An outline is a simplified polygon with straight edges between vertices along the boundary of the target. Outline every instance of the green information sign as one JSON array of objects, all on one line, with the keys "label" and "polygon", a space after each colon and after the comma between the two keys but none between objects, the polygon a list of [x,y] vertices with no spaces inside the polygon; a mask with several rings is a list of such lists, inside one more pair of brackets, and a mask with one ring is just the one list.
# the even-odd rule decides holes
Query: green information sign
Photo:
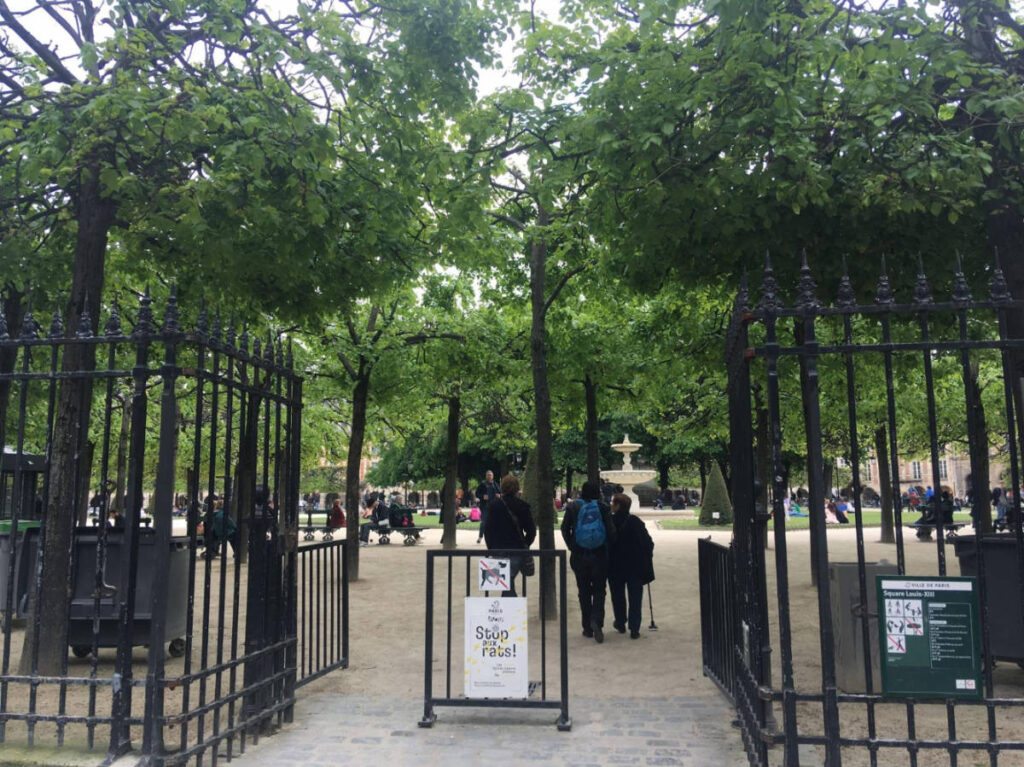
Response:
[{"label": "green information sign", "polygon": [[915,578],[904,576],[880,575],[876,577],[879,612],[879,631],[883,695],[896,697],[977,698],[982,697],[982,673],[978,600],[974,578],[956,577]]}]

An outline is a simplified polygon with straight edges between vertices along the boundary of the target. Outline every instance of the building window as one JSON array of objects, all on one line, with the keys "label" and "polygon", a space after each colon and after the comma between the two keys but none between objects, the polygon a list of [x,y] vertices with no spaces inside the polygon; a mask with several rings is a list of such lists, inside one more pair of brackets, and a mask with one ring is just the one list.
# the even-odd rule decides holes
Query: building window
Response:
[{"label": "building window", "polygon": [[921,480],[922,476],[922,469],[920,461],[914,461],[911,463],[912,477],[915,480]]},{"label": "building window", "polygon": [[938,464],[939,468],[939,473],[940,479],[945,480],[948,478],[948,474],[947,459],[940,459]]},{"label": "building window", "polygon": [[864,474],[864,479],[867,481],[873,481],[873,464],[869,462],[864,464],[863,470]]}]

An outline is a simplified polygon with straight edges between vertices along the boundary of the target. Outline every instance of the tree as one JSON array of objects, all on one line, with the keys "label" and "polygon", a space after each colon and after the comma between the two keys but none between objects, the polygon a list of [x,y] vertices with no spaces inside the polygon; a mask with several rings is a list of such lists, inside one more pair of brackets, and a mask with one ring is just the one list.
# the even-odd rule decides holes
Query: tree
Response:
[{"label": "tree", "polygon": [[716,461],[712,467],[706,491],[702,501],[699,521],[702,526],[725,525],[731,524],[733,519],[733,510],[723,476]]},{"label": "tree", "polygon": [[[112,232],[129,258],[190,272],[196,284],[239,286],[259,301],[304,312],[321,303],[319,284],[349,285],[362,263],[388,273],[404,267],[393,258],[420,206],[407,198],[411,183],[387,185],[387,195],[368,192],[382,186],[375,171],[383,160],[410,179],[410,157],[424,142],[403,140],[426,131],[424,124],[403,116],[435,106],[438,114],[468,99],[473,60],[487,60],[494,18],[490,12],[442,3],[383,6],[300,4],[293,15],[274,19],[256,3],[197,0],[174,4],[114,3],[98,8],[87,0],[61,0],[17,10],[0,1],[6,31],[0,45],[0,225],[39,237],[74,242],[67,324],[73,333],[80,317],[88,318],[95,333]],[[85,489],[58,473],[70,454],[84,450],[89,414],[75,405],[92,394],[65,383],[60,390],[50,498],[46,561],[52,564],[42,601],[47,636],[63,637],[67,547],[71,515]],[[92,369],[92,345],[81,345],[64,357],[64,369]],[[54,642],[40,655],[40,671],[55,674],[65,649]],[[354,259],[360,242],[379,242],[377,258]],[[339,161],[338,146],[352,148]],[[312,268],[295,268],[298,256]]]}]

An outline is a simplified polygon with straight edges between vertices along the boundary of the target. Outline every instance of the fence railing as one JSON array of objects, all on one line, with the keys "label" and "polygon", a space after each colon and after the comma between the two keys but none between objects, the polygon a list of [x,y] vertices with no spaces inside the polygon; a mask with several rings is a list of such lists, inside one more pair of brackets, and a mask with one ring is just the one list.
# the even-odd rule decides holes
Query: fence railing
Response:
[{"label": "fence railing", "polygon": [[[911,295],[899,300],[884,270],[872,289],[856,291],[849,276],[842,274],[832,306],[821,300],[806,262],[795,277],[788,306],[772,268],[767,264],[757,303],[741,288],[729,332],[733,501],[736,507],[734,607],[737,617],[733,694],[752,765],[768,765],[767,743],[779,744],[785,765],[907,762],[1016,764],[1024,747],[1024,729],[1016,725],[1024,698],[1009,668],[995,672],[995,659],[1024,663],[1024,547],[1021,450],[1024,435],[1021,321],[1024,301],[1011,295],[999,265],[986,270],[987,295],[975,299],[962,268],[943,278],[950,294],[935,296],[927,276],[919,272]],[[872,559],[893,557],[900,577],[940,580],[957,571],[972,578],[978,601],[979,652],[957,651],[979,676],[960,682],[937,663],[925,673],[935,686],[908,691],[885,688],[885,671],[905,662],[910,644],[928,660],[931,646],[900,623],[880,622],[893,635],[882,637],[871,611],[837,604],[830,588],[830,567],[837,557],[856,561],[850,582],[856,605],[867,605],[876,588]],[[867,491],[884,500],[892,548],[880,549],[865,533]],[[847,504],[851,535],[837,540],[826,527],[826,506],[833,501]],[[793,532],[785,502],[799,483],[810,532]],[[1007,532],[994,533],[991,517],[1000,495],[988,492],[997,485],[1004,489],[1000,522]],[[789,583],[805,584],[807,561],[814,600],[792,604],[802,597]],[[764,546],[772,533],[774,581],[768,581]],[[807,559],[788,540],[807,535]],[[871,666],[881,658],[882,677]]]},{"label": "fence railing", "polygon": [[302,686],[336,669],[347,668],[349,661],[349,593],[347,540],[338,540],[301,546],[298,551],[298,602],[297,686]]},{"label": "fence railing", "polygon": [[183,327],[173,292],[158,328],[148,293],[140,299],[131,331],[123,330],[120,309],[113,306],[102,329],[84,312],[69,333],[56,313],[46,333],[28,311],[15,329],[3,321],[18,312],[0,312],[0,535],[0,632],[0,742],[95,747],[104,734],[110,758],[135,749],[154,765],[216,762],[237,754],[274,724],[290,718],[297,685],[347,663],[347,594],[343,544],[297,551],[302,385],[281,339],[257,340],[201,310],[191,328]]},{"label": "fence railing", "polygon": [[[556,725],[560,731],[572,729],[568,706],[567,580],[566,551],[557,550],[530,550],[536,562],[536,576],[530,577],[520,574],[513,584],[519,597],[527,599],[527,608],[537,608],[529,614],[529,674],[531,678],[527,697],[467,697],[464,683],[466,654],[455,656],[462,648],[458,638],[463,626],[465,599],[475,594],[484,594],[500,600],[502,587],[496,584],[493,590],[482,591],[478,586],[479,559],[498,560],[522,557],[522,550],[456,551],[432,550],[427,552],[425,623],[424,712],[420,727],[431,727],[436,719],[435,706],[541,709],[559,709]],[[443,652],[443,686],[436,690],[434,669],[435,652]],[[549,666],[553,658],[557,660],[557,675],[549,673]],[[552,695],[549,688],[557,684],[557,695]]]},{"label": "fence railing", "polygon": [[734,582],[734,566],[731,548],[714,542],[710,538],[698,540],[698,567],[700,583],[700,601],[703,671],[732,700],[735,696],[736,632]]}]

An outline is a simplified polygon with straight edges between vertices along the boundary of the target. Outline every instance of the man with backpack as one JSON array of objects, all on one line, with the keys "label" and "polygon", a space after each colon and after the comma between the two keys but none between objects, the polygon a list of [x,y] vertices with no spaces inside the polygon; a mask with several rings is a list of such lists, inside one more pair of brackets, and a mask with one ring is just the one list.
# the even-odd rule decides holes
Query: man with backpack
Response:
[{"label": "man with backpack", "polygon": [[600,500],[600,487],[598,483],[587,481],[581,487],[581,498],[568,506],[561,527],[562,536],[570,552],[570,565],[576,578],[581,609],[583,636],[594,638],[596,642],[603,643],[603,628],[610,545],[615,541],[616,529],[612,520],[610,508]]}]

